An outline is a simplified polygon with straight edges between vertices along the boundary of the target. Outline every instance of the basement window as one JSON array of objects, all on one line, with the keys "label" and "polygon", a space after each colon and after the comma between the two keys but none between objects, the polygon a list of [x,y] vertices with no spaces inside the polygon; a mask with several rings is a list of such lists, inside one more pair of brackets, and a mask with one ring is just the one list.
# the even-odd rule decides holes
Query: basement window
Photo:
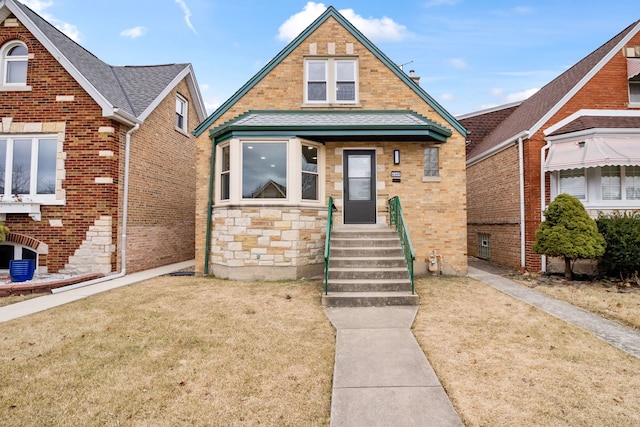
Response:
[{"label": "basement window", "polygon": [[487,260],[491,258],[491,254],[490,235],[488,234],[478,233],[478,257],[483,259],[487,259]]}]

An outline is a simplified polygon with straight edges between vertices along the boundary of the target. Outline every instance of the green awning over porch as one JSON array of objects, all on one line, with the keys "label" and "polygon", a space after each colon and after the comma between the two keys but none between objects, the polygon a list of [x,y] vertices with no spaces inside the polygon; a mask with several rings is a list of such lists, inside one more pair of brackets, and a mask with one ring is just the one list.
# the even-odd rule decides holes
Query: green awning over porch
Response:
[{"label": "green awning over porch", "polygon": [[384,139],[417,142],[431,141],[443,143],[452,135],[452,131],[437,123],[411,110],[397,111],[345,111],[323,110],[321,111],[249,111],[226,123],[210,130],[210,137],[217,142],[236,137],[300,137],[320,142],[342,140],[377,140]]}]

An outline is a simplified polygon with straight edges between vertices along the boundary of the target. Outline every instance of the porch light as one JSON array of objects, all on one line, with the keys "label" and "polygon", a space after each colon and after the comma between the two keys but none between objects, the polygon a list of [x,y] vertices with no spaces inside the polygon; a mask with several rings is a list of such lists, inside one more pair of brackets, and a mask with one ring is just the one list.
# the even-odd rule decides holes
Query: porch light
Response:
[{"label": "porch light", "polygon": [[399,165],[400,163],[400,150],[396,149],[394,149],[393,152],[393,161],[395,165]]}]

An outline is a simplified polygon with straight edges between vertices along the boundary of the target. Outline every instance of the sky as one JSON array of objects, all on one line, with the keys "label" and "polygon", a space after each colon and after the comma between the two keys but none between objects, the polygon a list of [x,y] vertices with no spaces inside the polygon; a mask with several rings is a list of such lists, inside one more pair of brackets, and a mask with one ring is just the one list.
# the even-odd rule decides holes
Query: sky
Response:
[{"label": "sky", "polygon": [[406,71],[413,70],[421,79],[420,84],[433,98],[453,115],[464,114],[524,99],[640,18],[636,0],[583,0],[579,2],[564,0],[406,0],[395,2],[376,0],[336,0],[332,3],[290,0],[21,0],[82,46],[110,65],[146,65],[191,62],[209,115],[263,67],[330,5],[340,12],[392,60]]}]

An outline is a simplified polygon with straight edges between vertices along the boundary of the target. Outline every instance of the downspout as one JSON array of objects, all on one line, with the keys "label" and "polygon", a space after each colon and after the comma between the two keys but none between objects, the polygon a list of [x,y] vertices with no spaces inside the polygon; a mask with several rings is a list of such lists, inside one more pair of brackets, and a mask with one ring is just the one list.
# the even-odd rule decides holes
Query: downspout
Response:
[{"label": "downspout", "polygon": [[56,293],[66,291],[83,287],[122,277],[126,275],[126,255],[127,233],[128,201],[129,170],[130,166],[130,157],[131,135],[140,128],[140,123],[136,123],[126,134],[125,145],[124,185],[123,194],[122,232],[121,239],[121,267],[120,272],[114,275],[109,275],[96,279],[68,286],[54,289],[51,290],[52,293]]},{"label": "downspout", "polygon": [[[541,148],[541,168],[540,172],[541,178],[541,221],[546,220],[544,215],[546,200],[546,183],[544,165],[546,156],[546,152],[549,148],[551,146],[551,142],[547,142],[547,144]],[[543,272],[546,272],[546,255],[541,255],[541,268]]]},{"label": "downspout", "polygon": [[520,246],[521,254],[521,268],[522,270],[526,269],[526,244],[525,239],[526,239],[525,216],[525,196],[524,192],[525,188],[524,179],[525,181],[524,170],[523,137],[518,137],[519,174],[520,205],[520,234],[521,248]]},{"label": "downspout", "polygon": [[213,206],[214,169],[215,163],[215,139],[211,138],[211,147],[209,179],[209,189],[207,211],[206,231],[205,254],[203,274],[205,275],[209,275],[209,262],[211,242],[211,230]]}]

